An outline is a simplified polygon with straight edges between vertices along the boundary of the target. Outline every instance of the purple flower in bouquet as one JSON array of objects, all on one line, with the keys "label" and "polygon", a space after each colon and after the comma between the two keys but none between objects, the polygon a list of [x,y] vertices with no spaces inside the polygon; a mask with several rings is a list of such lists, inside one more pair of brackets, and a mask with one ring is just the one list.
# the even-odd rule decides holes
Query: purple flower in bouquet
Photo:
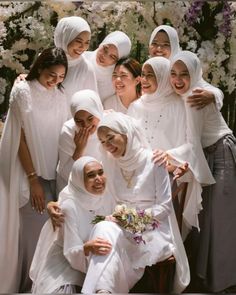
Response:
[{"label": "purple flower in bouquet", "polygon": [[206,0],[196,0],[196,2],[195,0],[189,9],[186,15],[186,20],[189,25],[193,25],[196,22],[199,15],[202,10],[202,8]]},{"label": "purple flower in bouquet", "polygon": [[142,241],[145,245],[146,243],[144,239],[143,240],[142,234],[138,233],[135,233],[133,236],[134,241],[138,244],[140,244]]}]

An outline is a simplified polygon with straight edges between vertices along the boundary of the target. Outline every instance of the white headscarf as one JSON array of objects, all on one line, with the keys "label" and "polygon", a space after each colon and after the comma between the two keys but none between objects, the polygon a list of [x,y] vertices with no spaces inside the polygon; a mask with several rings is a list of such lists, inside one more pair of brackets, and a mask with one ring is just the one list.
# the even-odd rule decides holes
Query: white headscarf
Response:
[{"label": "white headscarf", "polygon": [[170,43],[171,49],[171,53],[169,59],[172,59],[180,50],[178,33],[177,32],[173,27],[166,25],[161,25],[157,27],[153,30],[153,31],[150,38],[149,45],[150,46],[158,32],[162,30],[165,31],[168,36]]},{"label": "white headscarf", "polygon": [[124,32],[120,31],[114,31],[107,35],[104,40],[103,40],[99,46],[99,47],[106,44],[110,44],[115,45],[118,51],[118,58],[120,59],[126,57],[130,54],[131,47],[131,43],[130,39]]},{"label": "white headscarf", "polygon": [[141,99],[143,103],[147,108],[149,104],[152,108],[155,103],[161,103],[161,101],[166,101],[166,96],[168,96],[173,93],[173,90],[169,81],[170,65],[170,61],[167,59],[163,57],[153,57],[149,59],[143,64],[143,68],[146,64],[149,64],[152,68],[156,77],[157,82],[158,86],[156,91],[154,93],[150,94],[146,94],[142,95]]},{"label": "white headscarf", "polygon": [[190,77],[190,87],[188,91],[184,94],[184,98],[185,97],[189,96],[193,89],[197,87],[204,87],[205,83],[206,83],[202,77],[202,70],[201,63],[199,59],[196,54],[189,51],[182,51],[175,55],[175,56],[171,62],[171,68],[173,67],[174,63],[178,61],[182,61],[186,66],[188,70]]},{"label": "white headscarf", "polygon": [[99,96],[95,91],[88,89],[84,89],[86,90],[81,90],[77,92],[72,96],[70,108],[71,108],[71,112],[73,119],[77,111],[83,110],[88,112],[97,118],[101,120],[103,113],[103,107]]},{"label": "white headscarf", "polygon": [[139,126],[137,121],[129,116],[122,113],[116,112],[107,114],[99,123],[98,128],[104,126],[102,127],[107,127],[116,132],[127,136],[127,143],[126,148],[125,155],[115,160],[117,165],[122,168],[128,171],[134,170],[140,166],[146,158],[146,154],[145,150],[150,147],[149,146],[145,138],[145,136],[141,126]]},{"label": "white headscarf", "polygon": [[55,29],[54,36],[54,42],[57,47],[61,47],[67,54],[67,48],[69,43],[73,40],[82,32],[87,31],[87,32],[91,32],[89,24],[83,18],[76,16],[72,16],[68,17],[65,17],[60,20],[57,25]]},{"label": "white headscarf", "polygon": [[[115,65],[106,66],[106,67],[97,64],[96,58],[98,49],[92,52],[84,52],[85,56],[92,64],[94,68],[96,76],[98,86],[98,90],[100,97],[102,101],[107,98],[115,94],[115,90],[112,84],[112,74],[114,70]],[[120,31],[114,31],[106,36],[105,38],[99,46],[100,47],[104,45],[112,44],[117,47],[118,53],[118,59],[126,57],[130,54],[131,46],[131,42],[129,37],[124,33]]]},{"label": "white headscarf", "polygon": [[[99,163],[95,158],[88,156],[84,156],[75,161],[72,167],[72,170],[69,177],[68,186],[67,185],[68,190],[71,195],[67,197],[70,198],[74,198],[72,199],[76,201],[74,202],[79,202],[79,205],[83,207],[84,209],[89,210],[95,210],[100,208],[103,204],[103,200],[104,194],[98,195],[94,195],[88,192],[85,187],[84,180],[84,169],[87,164],[91,162],[95,162]],[[64,196],[62,201],[64,201],[65,196]]]}]

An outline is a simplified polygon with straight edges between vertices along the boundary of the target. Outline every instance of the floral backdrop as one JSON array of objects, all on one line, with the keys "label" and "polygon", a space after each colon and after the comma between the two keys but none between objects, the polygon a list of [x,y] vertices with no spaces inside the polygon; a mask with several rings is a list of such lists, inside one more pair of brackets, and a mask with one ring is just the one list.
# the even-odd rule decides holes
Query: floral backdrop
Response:
[{"label": "floral backdrop", "polygon": [[121,2],[115,1],[48,1],[11,2],[5,1],[0,2],[0,114],[6,113],[8,106],[9,92],[17,75],[21,73],[27,73],[30,65],[40,50],[53,44],[53,31],[59,19],[65,16],[74,15],[82,16],[89,22],[92,32],[91,50],[96,48],[106,34],[114,30],[122,30],[128,34],[133,43],[132,56],[143,62],[148,56],[147,50],[149,38],[152,30],[159,24],[172,24],[178,31],[181,47],[197,53],[202,63],[205,79],[222,89],[225,94],[224,107],[221,111],[232,129],[236,130],[236,101],[235,97],[236,79],[236,22],[235,18],[236,10],[236,2],[224,0],[212,1],[201,0],[183,1],[125,1]]}]

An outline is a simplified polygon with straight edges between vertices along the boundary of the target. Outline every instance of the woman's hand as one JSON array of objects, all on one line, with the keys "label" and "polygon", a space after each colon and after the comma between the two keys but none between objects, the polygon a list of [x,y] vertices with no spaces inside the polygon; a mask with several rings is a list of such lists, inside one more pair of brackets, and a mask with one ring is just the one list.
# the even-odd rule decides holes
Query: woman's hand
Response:
[{"label": "woman's hand", "polygon": [[153,151],[153,155],[152,159],[154,163],[154,164],[158,164],[158,166],[165,165],[163,166],[168,167],[169,163],[168,160],[170,156],[164,151],[160,150],[155,150]]},{"label": "woman's hand", "polygon": [[86,128],[80,128],[78,132],[75,132],[74,141],[76,148],[72,157],[75,161],[83,155],[83,152],[87,144],[88,139],[90,134],[90,132],[93,127],[94,126],[90,126]]},{"label": "woman's hand", "polygon": [[112,244],[108,241],[102,238],[98,238],[100,237],[97,238],[93,240],[87,241],[84,245],[84,250],[85,256],[88,256],[90,252],[95,255],[106,255],[110,253],[112,249]]},{"label": "woman's hand", "polygon": [[61,208],[59,206],[58,202],[54,202],[52,201],[47,204],[47,210],[50,217],[52,224],[54,232],[55,231],[57,227],[61,227],[61,226],[64,222],[64,216],[62,212],[61,213]]},{"label": "woman's hand", "polygon": [[33,179],[32,179],[29,184],[30,184],[30,195],[31,205],[33,209],[34,209],[41,214],[45,211],[45,196],[43,188],[37,177]]},{"label": "woman's hand", "polygon": [[203,108],[207,105],[213,102],[215,102],[215,98],[213,93],[210,91],[202,89],[196,89],[192,92],[192,96],[191,94],[187,99],[188,104],[189,103],[191,107],[196,107],[198,110]]},{"label": "woman's hand", "polygon": [[177,179],[183,176],[188,170],[188,164],[187,162],[182,165],[176,168],[173,173],[174,175],[174,176],[173,180]]}]

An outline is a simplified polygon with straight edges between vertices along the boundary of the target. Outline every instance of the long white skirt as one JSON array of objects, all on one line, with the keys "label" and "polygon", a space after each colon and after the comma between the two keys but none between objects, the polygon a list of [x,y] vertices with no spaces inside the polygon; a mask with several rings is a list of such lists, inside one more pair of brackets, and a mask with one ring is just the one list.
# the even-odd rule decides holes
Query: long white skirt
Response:
[{"label": "long white skirt", "polygon": [[108,221],[104,221],[97,224],[93,229],[90,236],[90,240],[99,237],[109,240],[112,244],[112,250],[110,254],[104,256],[90,255],[88,269],[81,293],[94,293],[98,290],[103,289],[110,291],[112,293],[128,293],[129,291],[142,276],[146,265],[151,265],[159,261],[165,260],[165,259],[173,254],[173,246],[170,240],[170,236],[164,235],[160,228],[149,232],[143,236],[147,244],[142,243],[138,245],[130,238],[126,234],[117,224]]}]

